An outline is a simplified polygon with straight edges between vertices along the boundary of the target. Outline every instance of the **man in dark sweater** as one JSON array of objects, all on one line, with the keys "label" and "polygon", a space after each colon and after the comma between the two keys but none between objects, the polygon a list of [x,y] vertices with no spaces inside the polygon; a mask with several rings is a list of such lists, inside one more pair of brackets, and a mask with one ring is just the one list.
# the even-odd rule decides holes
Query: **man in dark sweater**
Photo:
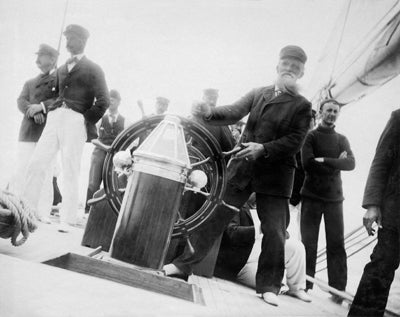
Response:
[{"label": "man in dark sweater", "polygon": [[[347,269],[346,254],[344,246],[343,201],[341,170],[353,170],[355,166],[355,160],[348,141],[346,137],[336,132],[334,124],[340,112],[340,104],[332,99],[324,101],[320,106],[321,124],[307,135],[306,140],[301,152],[303,165],[305,172],[305,180],[301,192],[303,198],[301,212],[301,229],[302,241],[306,249],[306,271],[308,275],[313,277],[315,272],[319,230],[322,214],[324,217],[327,246],[327,261],[329,285],[344,292],[347,282]],[[311,289],[313,285],[307,280],[307,289]]]},{"label": "man in dark sweater", "polygon": [[[120,132],[124,130],[126,126],[126,121],[124,117],[119,114],[118,110],[121,100],[120,93],[116,90],[112,89],[110,92],[110,105],[107,112],[100,121],[98,132],[98,140],[105,145],[111,145]],[[99,189],[102,181],[102,171],[104,162],[107,152],[98,147],[95,147],[92,154],[90,167],[85,210],[85,214],[89,213],[90,206],[86,202],[92,198],[94,193]]]}]

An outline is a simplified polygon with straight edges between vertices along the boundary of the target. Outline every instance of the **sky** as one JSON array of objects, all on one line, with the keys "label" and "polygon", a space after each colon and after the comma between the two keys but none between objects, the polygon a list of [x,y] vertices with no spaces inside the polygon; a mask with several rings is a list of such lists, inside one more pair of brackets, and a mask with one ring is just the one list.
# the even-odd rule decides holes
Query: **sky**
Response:
[{"label": "sky", "polygon": [[[17,109],[16,100],[26,80],[39,74],[34,60],[40,43],[47,43],[57,48],[61,31],[66,25],[74,23],[84,26],[90,33],[85,52],[86,56],[101,66],[105,73],[108,86],[120,91],[122,98],[120,110],[131,122],[140,119],[140,113],[136,104],[137,99],[143,99],[146,113],[152,113],[155,96],[165,96],[171,100],[170,112],[182,115],[188,115],[193,100],[200,99],[203,88],[218,88],[220,92],[219,105],[229,104],[253,88],[271,84],[275,77],[279,51],[284,45],[293,44],[303,47],[308,56],[304,77],[298,82],[306,93],[315,75],[329,70],[319,68],[319,59],[324,55],[331,34],[340,31],[335,28],[338,18],[342,18],[344,0],[185,0],[87,0],[69,0],[64,27],[62,23],[66,0],[0,0],[0,85],[2,92],[0,127],[2,152],[0,156],[0,188],[4,187],[13,172],[17,135],[22,116]],[[361,223],[361,199],[366,177],[378,137],[392,110],[398,107],[397,88],[400,82],[397,77],[382,88],[360,101],[344,107],[336,129],[347,136],[355,153],[357,166],[355,171],[344,173],[345,211]],[[83,200],[86,186],[90,155],[92,148],[89,143],[85,148],[82,164],[81,188]],[[61,36],[59,65],[69,57],[65,47],[65,38]]]}]

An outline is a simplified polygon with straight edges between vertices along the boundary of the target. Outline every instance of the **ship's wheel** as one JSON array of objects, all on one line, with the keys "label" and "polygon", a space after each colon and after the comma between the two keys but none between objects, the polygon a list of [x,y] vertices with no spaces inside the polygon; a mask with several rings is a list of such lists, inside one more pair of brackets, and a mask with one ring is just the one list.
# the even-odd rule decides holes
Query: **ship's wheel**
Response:
[{"label": "ship's wheel", "polygon": [[[182,197],[182,202],[181,207],[178,213],[178,218],[174,226],[172,234],[172,238],[184,237],[201,225],[215,210],[219,204],[225,204],[222,199],[225,190],[226,182],[226,156],[233,152],[223,153],[218,143],[212,135],[201,125],[187,118],[179,117],[180,122],[184,130],[187,143],[187,148],[191,165],[191,173],[196,170],[200,170],[204,172],[207,177],[207,185],[201,189],[196,189],[188,183],[185,187],[185,191]],[[126,181],[121,181],[121,177],[116,173],[113,161],[114,154],[120,151],[129,151],[133,152],[138,146],[164,118],[164,115],[158,115],[149,117],[135,123],[125,130],[117,137],[108,150],[103,167],[103,176],[105,195],[102,199],[107,199],[113,211],[118,214],[120,209],[125,188]],[[186,210],[188,206],[193,209],[193,205],[190,201],[201,201],[197,205],[195,210]]]}]

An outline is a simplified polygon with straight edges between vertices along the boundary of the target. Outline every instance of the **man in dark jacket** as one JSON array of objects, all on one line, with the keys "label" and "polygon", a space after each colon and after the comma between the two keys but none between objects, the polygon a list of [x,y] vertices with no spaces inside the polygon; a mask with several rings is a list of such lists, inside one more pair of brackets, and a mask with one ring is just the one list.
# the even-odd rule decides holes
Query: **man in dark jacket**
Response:
[{"label": "man in dark jacket", "polygon": [[373,223],[376,222],[378,226],[378,241],[371,256],[371,260],[365,267],[354,299],[349,312],[349,316],[383,316],[387,302],[391,284],[393,280],[395,272],[399,265],[400,259],[400,219],[399,215],[400,205],[400,110],[396,110],[392,114],[379,140],[366,184],[362,206],[367,210],[363,218],[363,223],[369,235],[374,235]]},{"label": "man in dark jacket", "polygon": [[[228,126],[218,126],[210,124],[211,123],[198,116],[193,116],[192,119],[197,122],[204,126],[215,138],[218,142],[220,146],[222,151],[226,152],[232,150],[235,144],[233,136]],[[217,106],[218,94],[218,90],[213,88],[208,88],[203,90],[203,96],[202,98],[204,102],[212,108],[214,108]]]},{"label": "man in dark jacket", "polygon": [[43,185],[43,177],[51,161],[60,150],[63,170],[63,202],[60,211],[60,232],[69,232],[68,224],[73,226],[76,222],[79,194],[79,181],[80,163],[84,144],[86,140],[90,140],[97,137],[95,124],[103,115],[109,104],[109,94],[104,75],[100,67],[84,56],[84,49],[90,33],[80,25],[68,25],[64,33],[67,41],[67,48],[71,54],[71,58],[57,70],[56,89],[58,96],[54,104],[46,105],[47,123],[31,161],[25,188],[24,195],[28,202],[36,209],[38,193]]},{"label": "man in dark jacket", "polygon": [[[98,140],[105,145],[111,145],[115,139],[126,127],[126,120],[118,111],[121,100],[120,94],[117,90],[113,89],[110,92],[110,105],[107,112],[100,121],[98,132],[99,135]],[[102,182],[102,172],[105,159],[107,153],[103,148],[95,147],[92,152],[90,168],[86,200],[85,213],[89,213],[90,206],[86,202],[92,198],[94,193],[99,189]]]},{"label": "man in dark jacket", "polygon": [[[44,105],[54,101],[56,97],[55,90],[55,66],[58,54],[57,50],[46,44],[41,44],[37,53],[36,64],[42,73],[26,82],[17,100],[17,105],[23,116],[19,132],[18,142],[18,164],[15,175],[10,183],[9,190],[18,195],[22,195],[24,187],[29,160],[31,158],[46,123],[46,114],[42,112]],[[45,185],[40,195],[39,208],[40,213],[35,214],[39,220],[48,223],[52,204],[52,169],[49,165],[49,170],[46,176]],[[37,108],[41,111],[36,113]]]},{"label": "man in dark jacket", "polygon": [[[211,124],[207,121],[197,116],[191,116],[190,118],[194,121],[202,125],[211,133],[218,143],[222,151],[225,152],[231,151],[234,147],[235,143],[233,136],[228,126],[216,126]],[[197,194],[193,194],[192,192],[188,192],[184,194],[183,207],[188,206],[186,211],[181,208],[181,212],[184,213],[186,218],[190,216],[195,212],[201,207],[205,200],[204,196]],[[211,107],[214,108],[217,106],[218,94],[218,90],[213,88],[208,88],[203,90],[203,101]],[[193,147],[197,148],[201,152],[206,156],[208,155],[207,149],[205,149],[199,144],[192,142]]]},{"label": "man in dark jacket", "polygon": [[[327,256],[328,278],[329,285],[344,292],[347,282],[347,258],[344,245],[343,200],[344,200],[342,187],[341,170],[349,171],[355,169],[355,160],[347,138],[334,130],[335,124],[340,112],[340,106],[337,101],[330,99],[323,102],[320,107],[321,123],[316,129],[308,133],[305,143],[301,151],[303,164],[305,172],[305,178],[301,193],[303,199],[301,210],[301,221],[300,225],[302,240],[306,250],[306,265],[307,275],[314,277],[315,273],[319,229],[322,215],[324,216],[327,246]],[[313,284],[307,280],[307,289],[311,289]],[[333,294],[332,299],[336,301],[341,299]]]},{"label": "man in dark jacket", "polygon": [[[277,78],[275,85],[254,89],[233,105],[211,108],[205,102],[194,105],[193,114],[202,117],[210,123],[218,125],[231,125],[250,114],[240,142],[242,148],[228,164],[228,182],[223,201],[239,209],[248,199],[252,192],[256,192],[258,214],[262,224],[263,240],[263,248],[260,256],[256,281],[256,290],[268,304],[278,305],[277,295],[280,289],[284,271],[284,250],[286,226],[286,220],[288,213],[288,199],[291,195],[294,171],[296,165],[295,154],[300,150],[308,128],[311,116],[311,105],[307,100],[296,92],[296,82],[303,74],[306,55],[299,46],[287,46],[282,49],[277,67]],[[195,251],[193,255],[187,247],[183,255],[174,260],[172,264],[164,267],[167,274],[191,274],[193,265],[201,261],[207,254],[217,237],[221,234],[236,212],[222,205],[216,211],[190,239]]]}]

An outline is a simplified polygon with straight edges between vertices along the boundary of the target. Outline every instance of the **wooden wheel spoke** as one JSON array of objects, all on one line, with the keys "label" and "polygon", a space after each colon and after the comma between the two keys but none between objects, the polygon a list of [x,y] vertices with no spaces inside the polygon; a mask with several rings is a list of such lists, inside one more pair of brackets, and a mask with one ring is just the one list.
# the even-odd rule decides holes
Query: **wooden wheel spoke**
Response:
[{"label": "wooden wheel spoke", "polygon": [[92,198],[87,201],[87,204],[90,206],[98,203],[102,201],[107,199],[107,195],[105,194],[101,196],[96,198]]},{"label": "wooden wheel spoke", "polygon": [[191,164],[192,168],[195,167],[202,165],[206,163],[210,162],[211,158],[209,157],[201,161],[196,162]]},{"label": "wooden wheel spoke", "polygon": [[225,201],[221,200],[221,204],[226,207],[232,210],[233,211],[237,212],[239,213],[240,211],[237,207],[227,204]]},{"label": "wooden wheel spoke", "polygon": [[185,186],[185,191],[189,191],[200,194],[206,197],[209,197],[210,195],[210,193],[208,193],[199,189],[193,187]]}]

